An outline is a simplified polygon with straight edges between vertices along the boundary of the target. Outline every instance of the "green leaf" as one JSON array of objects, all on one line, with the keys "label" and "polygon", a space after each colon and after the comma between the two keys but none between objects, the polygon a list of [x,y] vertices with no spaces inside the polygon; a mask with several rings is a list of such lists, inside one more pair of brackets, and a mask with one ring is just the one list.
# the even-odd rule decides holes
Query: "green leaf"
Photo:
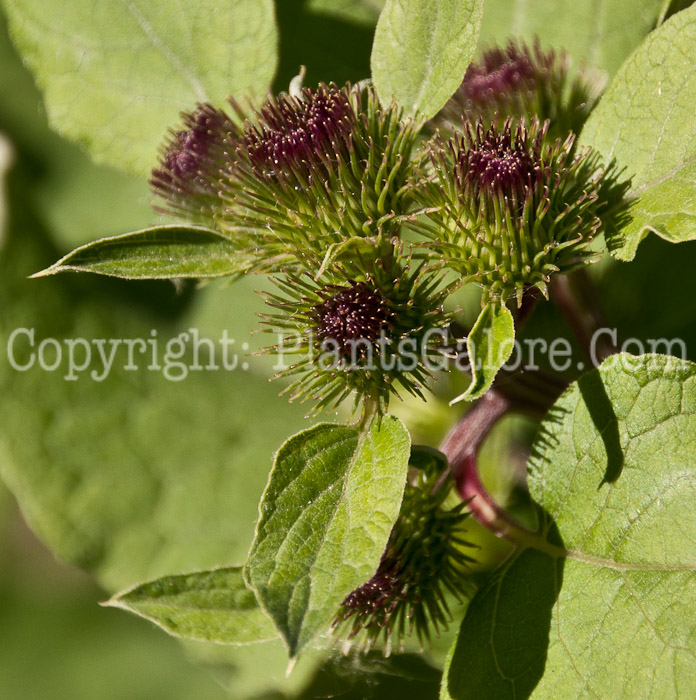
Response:
[{"label": "green leaf", "polygon": [[[80,175],[90,193],[74,194],[100,228],[79,220],[81,243],[89,230],[133,230],[142,226],[137,220],[122,226],[111,207],[128,200],[122,189],[126,176],[93,164],[75,148],[54,134],[53,140],[65,148],[52,149],[49,163],[38,157],[47,155],[38,143],[36,151],[23,148],[10,175],[9,230],[0,260],[0,480],[5,479],[30,526],[60,559],[87,569],[111,593],[141,581],[171,573],[204,569],[244,560],[253,536],[258,507],[277,446],[289,435],[307,425],[302,409],[277,396],[280,387],[269,383],[271,357],[251,358],[245,350],[265,343],[251,331],[264,304],[254,293],[259,277],[244,277],[228,289],[212,283],[193,294],[193,284],[178,290],[169,282],[129,282],[92,275],[62,275],[30,281],[25,277],[57,259],[62,252],[51,245],[31,212],[38,210],[54,236],[57,198],[66,206],[60,249],[71,232],[81,213],[67,205],[60,190],[73,184],[77,158],[60,160],[66,152],[80,155]],[[94,684],[123,699],[140,695],[134,684],[124,683],[123,668],[148,669],[137,657],[147,657],[156,668],[174,666],[173,673],[142,675],[145,698],[212,697],[213,690],[186,681],[192,673],[174,640],[148,624],[124,614],[101,610],[95,605],[104,590],[91,595],[89,624],[71,607],[56,621],[39,598],[22,607],[2,602],[17,624],[2,627],[13,640],[2,648],[1,687],[6,697],[75,697],[77,684],[89,698],[100,695]],[[6,351],[8,335],[18,327],[35,327],[37,342],[46,337],[100,339],[158,338],[161,364],[167,342],[194,326],[203,338],[219,339],[225,330],[236,341],[229,353],[240,357],[236,371],[191,371],[185,380],[174,382],[144,368],[148,359],[135,348],[139,371],[123,371],[125,347],[117,349],[114,370],[100,383],[87,375],[101,366],[97,360],[75,381],[64,381],[65,370],[16,372],[9,365]],[[320,659],[308,652],[286,680],[287,652],[279,636],[275,642],[238,647],[190,641],[184,654],[208,668],[214,663],[216,682],[227,685],[234,700],[284,693],[294,698],[310,680]],[[35,661],[52,671],[28,684],[27,668]],[[34,194],[49,185],[53,202],[35,203]],[[41,625],[51,630],[40,639],[29,632]],[[201,363],[206,364],[207,348],[201,347]],[[115,667],[104,662],[105,655],[117,660]],[[81,652],[84,662],[70,661]],[[181,359],[189,365],[191,353]]]},{"label": "green leaf", "polygon": [[529,470],[529,491],[540,506],[541,538],[529,537],[528,546],[508,561],[472,601],[446,667],[442,698],[482,700],[584,698],[684,698],[696,695],[696,511],[693,506],[696,488],[696,365],[668,355],[616,355],[572,385],[554,406],[536,440]]},{"label": "green leaf", "polygon": [[174,125],[180,110],[189,110],[199,101],[222,103],[229,93],[244,97],[263,94],[275,72],[277,39],[272,0],[203,0],[193,3],[172,3],[168,0],[137,1],[81,0],[65,3],[54,0],[1,0],[9,19],[11,35],[36,77],[44,96],[50,123],[59,133],[86,146],[95,159],[143,176],[156,162],[157,148],[169,126]]},{"label": "green leaf", "polygon": [[148,185],[144,179],[131,177],[108,167],[95,165],[80,148],[62,138],[49,129],[40,94],[33,82],[32,75],[23,64],[8,37],[5,16],[0,10],[0,94],[12,95],[12,100],[0,100],[0,128],[11,140],[17,152],[17,161],[22,166],[41,173],[32,184],[31,196],[44,221],[61,247],[68,250],[94,239],[95,230],[107,235],[143,228],[151,224],[153,215],[149,202]]},{"label": "green leaf", "polygon": [[[459,635],[451,649],[445,663],[440,700],[504,700],[535,697],[533,690],[544,669],[545,656],[549,638],[549,611],[555,599],[554,584],[563,568],[549,556],[534,549],[528,549],[506,561],[485,587],[476,594],[460,627]],[[564,691],[553,699],[582,697]]]},{"label": "green leaf", "polygon": [[493,43],[504,43],[511,37],[521,37],[531,42],[538,36],[544,46],[566,51],[573,59],[575,68],[585,65],[606,71],[610,75],[614,74],[628,55],[655,26],[663,10],[663,0],[596,0],[592,2],[580,2],[569,0],[486,0],[481,29],[481,46],[489,46]]},{"label": "green leaf", "polygon": [[[0,255],[0,298],[13,300],[1,307],[0,326],[0,475],[17,499],[31,527],[59,558],[92,572],[111,591],[176,571],[201,570],[244,559],[253,536],[258,507],[274,452],[288,433],[306,425],[301,411],[277,396],[280,387],[269,384],[266,366],[246,354],[255,312],[264,307],[247,281],[228,289],[211,288],[193,293],[190,286],[179,293],[169,282],[129,282],[90,275],[60,275],[30,281],[25,277],[57,257],[20,195],[15,177],[11,199],[9,238]],[[8,359],[8,339],[17,328],[35,329],[33,353],[45,338],[55,338],[61,348],[62,364],[53,371],[43,371],[37,364],[25,371],[14,370]],[[82,338],[91,344],[91,362],[69,380],[67,341]],[[181,334],[197,327],[200,339],[213,339],[215,369],[209,369],[209,349],[203,341],[199,349],[199,370],[182,371],[194,364],[192,341],[179,358]],[[158,369],[149,370],[152,353],[134,344],[134,369],[126,370],[128,349],[121,341],[134,339],[158,343]],[[15,361],[25,364],[32,350],[26,336],[18,336],[13,347]],[[197,304],[215,305],[220,312],[200,325]],[[228,346],[227,363],[237,362],[235,370],[225,370],[220,340],[226,332],[234,344]],[[102,341],[106,358],[114,351],[111,371],[107,371],[94,341]],[[76,363],[84,362],[83,348],[75,347]],[[45,360],[56,359],[49,347]]]},{"label": "green leaf", "polygon": [[599,150],[607,160],[615,159],[632,179],[629,196],[634,202],[631,212],[632,220],[619,235],[611,238],[608,243],[614,255],[621,260],[632,260],[640,242],[647,232],[652,231],[669,241],[676,242],[696,239],[696,65],[696,56],[692,50],[696,40],[696,5],[675,15],[653,32],[627,60],[617,74],[583,130],[580,141]]},{"label": "green leaf", "polygon": [[371,60],[373,81],[381,100],[386,103],[393,99],[409,113],[427,119],[436,114],[459,86],[475,51],[483,9],[483,0],[388,0],[377,23]]},{"label": "green leaf", "polygon": [[232,240],[212,230],[194,226],[166,225],[102,239],[81,246],[33,277],[44,277],[67,271],[78,272],[88,272],[127,279],[211,278],[225,276],[237,276],[245,273],[251,267],[249,259],[238,251]]},{"label": "green leaf", "polygon": [[472,382],[464,393],[451,402],[454,403],[463,400],[471,401],[483,395],[491,386],[499,370],[511,356],[514,347],[515,331],[512,314],[504,304],[488,303],[481,312],[467,338],[467,350],[472,373]]},{"label": "green leaf", "polygon": [[[47,698],[54,700],[75,700],[78,696],[95,700],[132,700],[137,697],[152,700],[230,700],[208,669],[193,666],[181,645],[151,625],[122,614],[100,609],[96,602],[105,595],[89,578],[57,563],[49,552],[35,543],[25,530],[13,503],[5,519],[0,511],[0,549],[4,564],[0,573],[3,633],[0,639],[0,674],[3,697],[16,699]],[[244,648],[217,647],[231,654]],[[234,700],[242,700],[245,696],[236,692]],[[30,673],[31,668],[41,668],[41,673]],[[269,645],[256,645],[248,648],[262,648]]]},{"label": "green leaf", "polygon": [[254,593],[245,586],[241,567],[229,567],[182,575],[170,576],[143,583],[113,597],[105,605],[127,610],[153,622],[174,636],[200,641],[210,641],[222,644],[245,645],[274,640],[278,635],[272,622],[258,606]]},{"label": "green leaf", "polygon": [[245,571],[246,580],[256,592],[260,605],[273,618],[293,657],[330,623],[344,597],[371,577],[377,568],[400,508],[410,450],[410,439],[402,422],[388,415],[369,429],[331,424],[320,424],[289,439],[279,451],[260,508],[260,518]]}]

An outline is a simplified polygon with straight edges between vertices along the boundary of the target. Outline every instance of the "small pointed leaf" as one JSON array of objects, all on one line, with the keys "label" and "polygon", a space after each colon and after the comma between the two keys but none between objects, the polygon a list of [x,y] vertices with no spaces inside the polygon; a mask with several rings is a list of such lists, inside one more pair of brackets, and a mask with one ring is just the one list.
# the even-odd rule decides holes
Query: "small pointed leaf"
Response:
[{"label": "small pointed leaf", "polygon": [[450,403],[455,403],[462,400],[472,401],[483,395],[491,386],[499,370],[511,356],[514,345],[515,335],[514,323],[511,312],[504,304],[488,303],[481,312],[467,338],[467,348],[472,374],[472,382],[464,393]]},{"label": "small pointed leaf", "polygon": [[272,621],[259,607],[253,592],[247,588],[243,580],[241,567],[229,567],[181,575],[170,576],[140,584],[113,597],[105,605],[126,610],[153,622],[174,636],[200,641],[210,641],[222,644],[243,645],[275,640],[278,636]]},{"label": "small pointed leaf", "polygon": [[191,226],[167,225],[101,239],[79,247],[48,268],[33,276],[40,277],[67,271],[88,272],[127,279],[157,279],[190,278],[197,279],[239,275],[249,270],[251,266],[249,259],[238,251],[232,240],[212,230]]}]

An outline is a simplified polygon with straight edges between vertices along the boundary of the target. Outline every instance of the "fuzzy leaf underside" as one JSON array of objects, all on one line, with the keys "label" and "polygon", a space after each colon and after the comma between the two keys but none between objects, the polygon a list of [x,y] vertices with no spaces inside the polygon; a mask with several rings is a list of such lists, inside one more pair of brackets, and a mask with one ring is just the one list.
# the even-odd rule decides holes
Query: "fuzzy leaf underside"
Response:
[{"label": "fuzzy leaf underside", "polygon": [[399,419],[388,416],[364,433],[359,427],[321,424],[291,437],[280,449],[260,506],[260,519],[245,571],[247,581],[254,590],[263,609],[273,618],[293,657],[330,623],[344,597],[371,577],[377,568],[399,510],[404,488],[411,440]]},{"label": "fuzzy leaf underside", "polygon": [[46,276],[68,271],[75,272],[88,272],[127,279],[157,279],[188,278],[198,279],[240,275],[251,268],[248,258],[238,251],[233,241],[214,231],[194,226],[166,225],[102,239],[86,244],[76,249],[48,268],[39,273],[34,277]]},{"label": "fuzzy leaf underside", "polygon": [[529,490],[539,505],[543,536],[554,547],[523,549],[503,565],[472,601],[446,666],[441,697],[447,700],[529,698],[536,700],[602,698],[692,697],[696,692],[696,510],[696,365],[666,355],[638,356],[616,355],[572,385],[551,410],[537,438],[529,468]]},{"label": "fuzzy leaf underside", "polygon": [[630,223],[618,234],[607,241],[614,256],[623,261],[633,260],[639,244],[647,232],[653,231],[668,241],[679,242],[696,239],[696,112],[693,107],[696,102],[696,55],[693,50],[696,40],[696,7],[691,7],[675,15],[651,34],[626,61],[616,75],[581,135],[581,144],[597,148],[607,160],[616,159],[617,164],[632,178],[629,196],[633,201]]},{"label": "fuzzy leaf underside", "polygon": [[198,641],[210,641],[222,644],[243,645],[275,640],[278,636],[273,623],[259,607],[254,594],[244,583],[241,567],[228,567],[213,570],[166,577],[140,584],[113,597],[106,605],[126,610],[153,622],[172,635]]},{"label": "fuzzy leaf underside", "polygon": [[381,100],[387,103],[393,99],[408,113],[428,119],[436,114],[459,86],[476,48],[483,9],[483,0],[388,0],[377,23],[371,60],[373,81]]},{"label": "fuzzy leaf underside", "polygon": [[179,111],[192,109],[197,102],[210,101],[222,105],[229,93],[241,98],[263,95],[275,72],[277,57],[277,33],[272,0],[200,0],[194,3],[173,3],[169,0],[73,0],[68,3],[53,0],[2,0],[13,39],[35,76],[42,93],[51,125],[64,136],[85,146],[94,159],[138,175],[146,175],[156,162],[157,148],[168,128],[176,123]]}]

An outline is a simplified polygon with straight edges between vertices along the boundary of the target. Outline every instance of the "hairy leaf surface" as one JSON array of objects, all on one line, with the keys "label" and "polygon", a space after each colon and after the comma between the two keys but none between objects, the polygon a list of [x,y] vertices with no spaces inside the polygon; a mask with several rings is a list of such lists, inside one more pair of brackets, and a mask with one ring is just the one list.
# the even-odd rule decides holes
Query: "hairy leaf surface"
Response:
[{"label": "hairy leaf surface", "polygon": [[410,437],[399,419],[387,416],[367,430],[352,426],[321,424],[290,438],[279,451],[260,508],[260,518],[246,569],[246,577],[262,606],[274,620],[293,657],[331,622],[345,596],[370,578],[377,568],[400,508],[410,451]]},{"label": "hairy leaf surface", "polygon": [[533,542],[503,565],[471,603],[444,673],[442,697],[453,700],[532,698],[536,700],[600,698],[690,697],[696,693],[696,478],[696,365],[663,355],[617,355],[573,384],[554,406],[536,441],[529,471],[529,489],[539,506],[543,537],[539,546]]}]

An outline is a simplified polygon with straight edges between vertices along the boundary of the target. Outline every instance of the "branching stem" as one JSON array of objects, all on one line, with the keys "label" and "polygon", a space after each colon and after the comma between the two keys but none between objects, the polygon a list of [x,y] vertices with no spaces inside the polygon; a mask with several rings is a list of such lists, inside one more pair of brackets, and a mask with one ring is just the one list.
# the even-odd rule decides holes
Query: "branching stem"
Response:
[{"label": "branching stem", "polygon": [[485,395],[473,404],[471,408],[453,428],[443,442],[440,449],[448,458],[452,474],[462,499],[469,502],[469,509],[479,522],[498,536],[517,541],[515,536],[518,531],[533,534],[517,522],[502,508],[498,505],[482,484],[478,473],[476,453],[495,423],[512,408],[511,401],[494,388]]}]

